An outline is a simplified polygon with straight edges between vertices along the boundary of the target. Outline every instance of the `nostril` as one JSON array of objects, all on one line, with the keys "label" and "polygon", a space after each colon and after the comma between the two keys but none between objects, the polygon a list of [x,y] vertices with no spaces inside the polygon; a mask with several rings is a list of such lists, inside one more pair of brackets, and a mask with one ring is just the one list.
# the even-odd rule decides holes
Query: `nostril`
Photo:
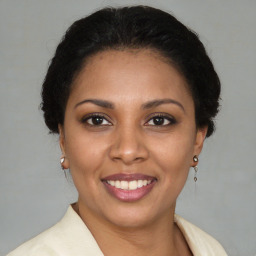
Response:
[{"label": "nostril", "polygon": [[130,164],[136,162],[144,161],[148,156],[148,151],[144,144],[144,141],[136,136],[134,130],[133,133],[118,133],[118,137],[113,140],[113,143],[110,148],[109,155],[112,160],[119,161],[117,160],[122,161],[126,164]]},{"label": "nostril", "polygon": [[144,159],[143,157],[137,157],[133,160],[136,161],[140,161]]},{"label": "nostril", "polygon": [[140,154],[140,156],[138,156],[139,152],[127,153],[128,152],[124,153],[125,152],[121,153],[119,151],[119,154],[112,154],[111,157],[113,161],[121,161],[126,164],[131,164],[136,162],[137,163],[143,161],[147,158],[146,155],[144,157],[143,154]]}]

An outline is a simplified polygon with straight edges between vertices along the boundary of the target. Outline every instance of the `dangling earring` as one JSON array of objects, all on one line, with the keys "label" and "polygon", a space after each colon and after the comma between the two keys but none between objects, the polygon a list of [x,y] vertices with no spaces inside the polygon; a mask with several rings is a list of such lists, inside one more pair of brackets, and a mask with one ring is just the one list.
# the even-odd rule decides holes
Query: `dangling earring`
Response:
[{"label": "dangling earring", "polygon": [[196,163],[195,167],[194,165],[193,167],[195,172],[194,176],[194,180],[196,183],[197,179],[197,176],[198,168],[197,164],[199,160],[197,155],[196,154],[193,158],[194,163]]},{"label": "dangling earring", "polygon": [[60,162],[62,170],[66,170],[65,169],[63,165],[64,161],[65,161],[65,157],[63,155],[60,159]]}]

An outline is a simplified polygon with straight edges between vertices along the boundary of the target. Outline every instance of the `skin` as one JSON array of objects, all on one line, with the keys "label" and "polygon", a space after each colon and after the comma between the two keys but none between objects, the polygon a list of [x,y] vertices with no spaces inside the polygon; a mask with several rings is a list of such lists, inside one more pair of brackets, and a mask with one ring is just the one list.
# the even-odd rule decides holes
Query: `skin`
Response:
[{"label": "skin", "polygon": [[[195,165],[192,156],[200,154],[206,133],[207,127],[196,129],[194,103],[185,80],[179,72],[156,52],[151,50],[125,50],[121,51],[109,50],[97,54],[90,58],[75,80],[66,108],[64,125],[59,125],[61,151],[65,157],[64,167],[70,169],[74,182],[79,194],[78,202],[74,207],[89,228],[105,255],[192,255],[182,234],[174,222],[174,216],[176,200],[186,181],[190,167]],[[141,199],[133,202],[124,202],[117,199],[108,192],[102,181],[104,177],[117,173],[140,173],[154,177],[157,181],[151,191]],[[93,126],[93,119],[87,116],[95,113],[103,115],[102,124]],[[99,106],[97,102],[87,102],[92,99],[108,101],[113,106]],[[164,122],[160,125],[156,125],[156,117],[160,115],[165,117],[159,117]],[[153,101],[165,99],[157,104],[148,104]]]}]

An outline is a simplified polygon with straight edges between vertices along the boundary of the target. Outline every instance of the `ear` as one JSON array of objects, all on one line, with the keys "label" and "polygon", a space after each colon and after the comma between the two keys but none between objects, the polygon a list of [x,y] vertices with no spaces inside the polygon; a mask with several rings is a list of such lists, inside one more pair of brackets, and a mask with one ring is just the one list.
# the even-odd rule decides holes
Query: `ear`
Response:
[{"label": "ear", "polygon": [[64,129],[62,125],[60,124],[58,125],[59,135],[59,142],[60,148],[62,152],[63,156],[65,156],[65,140]]},{"label": "ear", "polygon": [[64,168],[65,169],[69,169],[69,162],[67,157],[65,147],[66,149],[65,144],[65,137],[64,128],[63,126],[59,124],[58,126],[59,132],[59,143],[62,154],[62,157],[64,157],[64,163],[63,161],[62,165]]},{"label": "ear", "polygon": [[[196,133],[196,137],[194,146],[194,150],[193,154],[198,156],[200,153],[203,147],[204,141],[207,133],[208,127],[206,126],[204,127],[198,128]],[[194,166],[194,162],[192,159],[192,163],[191,166]]]}]

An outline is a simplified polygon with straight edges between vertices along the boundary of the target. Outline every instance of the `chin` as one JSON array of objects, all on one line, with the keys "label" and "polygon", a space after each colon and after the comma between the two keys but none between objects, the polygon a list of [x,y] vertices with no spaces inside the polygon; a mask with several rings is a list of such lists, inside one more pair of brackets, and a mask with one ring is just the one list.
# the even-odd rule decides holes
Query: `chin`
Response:
[{"label": "chin", "polygon": [[[150,224],[159,218],[160,213],[159,213],[152,211],[152,208],[144,207],[133,207],[129,205],[125,207],[116,207],[114,211],[104,212],[105,218],[107,221],[120,228],[128,228],[126,229],[133,228],[139,228],[144,227]],[[156,209],[155,206],[154,209]]]}]

